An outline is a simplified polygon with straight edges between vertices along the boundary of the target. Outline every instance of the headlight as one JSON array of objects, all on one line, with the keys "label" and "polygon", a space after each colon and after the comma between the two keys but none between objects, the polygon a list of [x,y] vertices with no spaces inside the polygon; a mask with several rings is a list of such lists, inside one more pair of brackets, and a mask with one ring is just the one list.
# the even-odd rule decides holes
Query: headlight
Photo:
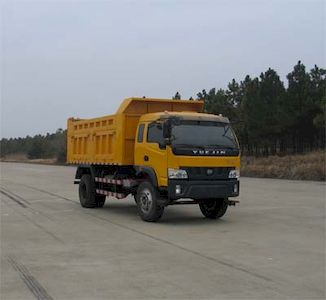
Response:
[{"label": "headlight", "polygon": [[240,172],[239,169],[233,169],[235,170],[231,170],[229,173],[229,176],[227,177],[232,178],[237,178],[237,180],[240,176]]},{"label": "headlight", "polygon": [[169,167],[168,172],[168,178],[171,179],[186,179],[188,178],[188,174],[187,174],[186,170],[178,169],[170,169]]}]

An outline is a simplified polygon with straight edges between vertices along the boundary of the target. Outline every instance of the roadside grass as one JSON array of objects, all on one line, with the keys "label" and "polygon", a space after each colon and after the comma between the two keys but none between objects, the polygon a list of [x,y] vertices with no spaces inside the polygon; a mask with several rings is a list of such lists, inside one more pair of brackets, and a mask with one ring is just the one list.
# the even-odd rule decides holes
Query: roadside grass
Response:
[{"label": "roadside grass", "polygon": [[326,155],[324,151],[316,151],[305,154],[297,154],[282,156],[278,156],[260,157],[258,158],[245,156],[241,158],[241,176],[256,177],[303,180],[309,180],[326,181],[326,174],[325,161]]}]

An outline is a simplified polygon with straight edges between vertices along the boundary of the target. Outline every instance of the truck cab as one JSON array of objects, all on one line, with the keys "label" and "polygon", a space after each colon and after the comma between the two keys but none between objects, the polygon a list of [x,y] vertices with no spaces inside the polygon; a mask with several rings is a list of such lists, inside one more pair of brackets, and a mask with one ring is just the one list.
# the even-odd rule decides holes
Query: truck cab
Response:
[{"label": "truck cab", "polygon": [[184,112],[165,112],[161,113],[153,113],[144,115],[140,118],[135,141],[135,167],[155,174],[155,186],[165,199],[164,205],[177,204],[179,199],[189,199],[202,204],[216,202],[217,198],[221,202],[236,203],[227,198],[239,196],[239,181],[240,157],[239,144],[229,121],[226,117],[202,113]]}]

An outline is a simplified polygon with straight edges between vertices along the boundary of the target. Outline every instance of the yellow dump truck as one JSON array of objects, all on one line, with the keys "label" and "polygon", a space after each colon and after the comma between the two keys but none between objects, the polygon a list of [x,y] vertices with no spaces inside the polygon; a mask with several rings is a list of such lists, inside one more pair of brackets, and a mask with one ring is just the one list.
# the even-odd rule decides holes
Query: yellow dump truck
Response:
[{"label": "yellow dump truck", "polygon": [[128,98],[123,101],[116,114],[92,119],[81,119],[69,118],[68,123],[67,146],[67,163],[78,165],[74,183],[79,185],[79,197],[81,205],[86,208],[103,207],[107,195],[121,199],[133,194],[135,199],[140,217],[146,221],[156,221],[160,219],[166,206],[177,204],[197,204],[205,217],[215,219],[223,216],[229,206],[239,201],[229,199],[239,195],[239,179],[240,157],[238,142],[228,119],[224,116],[202,113],[204,102],[197,101],[143,98]]}]

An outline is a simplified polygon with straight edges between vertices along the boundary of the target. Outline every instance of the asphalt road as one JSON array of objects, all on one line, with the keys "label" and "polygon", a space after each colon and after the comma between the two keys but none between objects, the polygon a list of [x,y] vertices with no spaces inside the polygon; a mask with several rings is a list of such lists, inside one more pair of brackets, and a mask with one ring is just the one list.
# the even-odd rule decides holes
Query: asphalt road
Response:
[{"label": "asphalt road", "polygon": [[240,205],[229,209],[223,220],[205,220],[196,205],[168,207],[160,223],[147,223],[139,220],[133,199],[115,200],[110,198],[102,209],[84,209],[79,205],[76,186],[72,184],[75,168],[70,167],[1,163],[1,299],[171,299],[320,299],[325,299],[325,184],[321,182],[306,182],[282,180],[241,178],[241,188]]}]

